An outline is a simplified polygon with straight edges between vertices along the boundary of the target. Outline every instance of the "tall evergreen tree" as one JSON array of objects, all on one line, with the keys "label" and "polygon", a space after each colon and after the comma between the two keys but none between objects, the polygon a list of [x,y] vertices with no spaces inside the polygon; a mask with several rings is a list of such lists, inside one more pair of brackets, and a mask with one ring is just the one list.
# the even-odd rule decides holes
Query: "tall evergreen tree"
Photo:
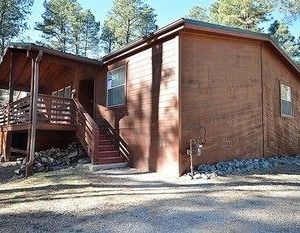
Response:
[{"label": "tall evergreen tree", "polygon": [[[154,13],[154,9],[149,6],[150,5],[145,4],[143,0],[114,0],[112,9],[109,11],[104,28],[103,28],[101,37],[104,42],[109,46],[114,45],[114,48],[117,48],[127,44],[140,37],[146,35],[151,32],[153,32],[156,28],[155,21],[156,23],[156,16]],[[111,44],[111,39],[116,39],[116,41]],[[111,48],[106,48],[103,50],[111,50]],[[106,37],[109,36],[109,38]]]},{"label": "tall evergreen tree", "polygon": [[276,19],[270,26],[268,30],[270,37],[274,39],[282,48],[293,60],[298,61],[298,60],[300,53],[300,48],[299,44],[296,40],[296,39],[291,33],[287,24],[282,22],[277,21]]},{"label": "tall evergreen tree", "polygon": [[100,38],[99,31],[100,33],[100,22],[97,22],[94,15],[92,14],[90,10],[86,10],[83,14],[82,37],[82,45],[83,45],[81,54],[85,56],[87,56],[88,52],[94,52],[98,51]]},{"label": "tall evergreen tree", "polygon": [[117,39],[115,36],[115,31],[109,27],[107,21],[105,21],[102,27],[102,30],[100,38],[101,46],[104,52],[107,53],[111,53],[116,46]]},{"label": "tall evergreen tree", "polygon": [[33,0],[1,0],[0,3],[0,56],[2,55],[5,47],[9,41],[20,34],[23,30],[27,28],[26,22],[25,21],[27,17],[27,16],[30,12],[31,7],[33,3]]},{"label": "tall evergreen tree", "polygon": [[270,15],[274,8],[274,4],[273,1],[265,0],[217,0],[210,6],[210,17],[213,22],[219,23],[225,25],[231,26],[235,26],[240,28],[254,30],[259,30],[259,26],[260,24],[269,20]]},{"label": "tall evergreen tree", "polygon": [[62,51],[66,52],[68,47],[68,43],[70,42],[71,29],[70,20],[70,16],[78,14],[78,12],[72,11],[76,9],[75,4],[76,0],[51,0],[47,1],[45,0],[44,5],[45,11],[42,15],[43,21],[36,24],[36,30],[40,30],[42,33],[42,37],[47,41],[49,46]]},{"label": "tall evergreen tree", "polygon": [[199,6],[193,6],[189,11],[187,17],[193,19],[203,21],[210,21],[209,18],[209,16],[206,8]]},{"label": "tall evergreen tree", "polygon": [[90,10],[83,10],[77,0],[48,0],[44,2],[45,11],[42,16],[43,20],[42,22],[36,23],[36,29],[42,31],[42,36],[46,42],[46,45],[64,52],[69,51],[78,55],[82,55],[87,56],[88,53],[97,52],[99,40],[100,23],[96,21],[95,17]]},{"label": "tall evergreen tree", "polygon": [[294,20],[300,17],[300,1],[298,0],[279,0],[280,7],[283,12],[288,16],[291,16],[293,20]]}]

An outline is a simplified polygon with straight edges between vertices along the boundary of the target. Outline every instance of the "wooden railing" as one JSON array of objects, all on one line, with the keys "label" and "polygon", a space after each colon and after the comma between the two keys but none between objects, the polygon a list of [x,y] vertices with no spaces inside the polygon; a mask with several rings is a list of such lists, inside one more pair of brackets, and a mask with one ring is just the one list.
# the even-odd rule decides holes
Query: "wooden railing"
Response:
[{"label": "wooden railing", "polygon": [[110,125],[108,121],[103,118],[101,118],[98,123],[102,132],[105,132],[106,136],[107,134],[109,138],[111,138],[118,147],[121,154],[128,162],[129,160],[130,150],[127,144],[115,129]]},{"label": "wooden railing", "polygon": [[[45,95],[39,95],[37,105],[37,124],[56,125],[68,125],[73,126],[76,131],[76,135],[78,139],[91,159],[92,164],[95,164],[95,160],[98,156],[99,150],[99,133],[101,127],[101,131],[106,133],[118,146],[121,153],[128,161],[129,149],[126,143],[109,123],[104,118],[100,121],[98,126],[77,99],[70,99]],[[0,108],[0,126],[12,126],[26,123],[30,123],[30,96],[25,97]]]},{"label": "wooden railing", "polygon": [[72,99],[65,98],[59,97],[55,97],[47,95],[39,95],[38,102],[38,117],[37,115],[38,122],[54,124],[73,125],[74,125],[74,121],[75,109],[74,104]]},{"label": "wooden railing", "polygon": [[74,99],[75,108],[76,112],[75,113],[75,117],[76,135],[78,139],[83,146],[89,156],[90,156],[92,164],[95,164],[95,158],[96,158],[98,154],[99,138],[99,128],[98,126],[92,118],[86,111],[82,105],[81,105],[77,99]]},{"label": "wooden railing", "polygon": [[[74,113],[75,113],[73,101],[72,99],[63,98],[45,95],[39,95],[37,105],[37,123],[57,124],[66,125],[73,125],[74,121]],[[22,124],[29,123],[30,119],[30,95],[4,106],[0,110],[0,126],[10,126]]]}]

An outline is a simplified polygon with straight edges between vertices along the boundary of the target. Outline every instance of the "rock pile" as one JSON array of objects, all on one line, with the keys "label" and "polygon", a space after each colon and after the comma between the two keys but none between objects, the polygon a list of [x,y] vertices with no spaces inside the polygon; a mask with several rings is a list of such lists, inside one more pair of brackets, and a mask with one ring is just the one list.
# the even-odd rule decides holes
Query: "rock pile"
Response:
[{"label": "rock pile", "polygon": [[[76,143],[70,143],[66,149],[52,148],[45,151],[36,152],[35,155],[32,168],[33,172],[41,172],[46,171],[57,170],[65,168],[71,166],[75,166],[78,164],[90,163],[90,159],[89,158],[80,144]],[[20,176],[24,175],[25,171],[25,159],[19,159],[18,162],[20,164],[20,168],[15,171],[16,175]]]},{"label": "rock pile", "polygon": [[215,176],[220,176],[234,174],[242,175],[245,174],[258,173],[271,172],[274,167],[284,165],[295,165],[300,166],[300,155],[292,157],[286,156],[278,156],[267,158],[245,159],[236,159],[228,161],[221,162],[211,165],[198,165],[195,177],[198,178],[209,178]]}]

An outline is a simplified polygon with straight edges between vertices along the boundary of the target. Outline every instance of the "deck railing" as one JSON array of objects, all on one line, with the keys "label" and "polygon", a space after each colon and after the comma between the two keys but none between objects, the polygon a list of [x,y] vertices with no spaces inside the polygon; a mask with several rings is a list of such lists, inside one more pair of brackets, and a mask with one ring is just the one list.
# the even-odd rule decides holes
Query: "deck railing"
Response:
[{"label": "deck railing", "polygon": [[[45,95],[39,95],[37,105],[37,124],[44,123],[53,124],[74,125],[74,113],[75,113],[73,101],[72,99],[57,97]],[[8,104],[0,108],[0,126],[12,126],[16,125],[29,123],[30,119],[30,96],[27,96],[14,102]]]},{"label": "deck railing", "polygon": [[[99,135],[99,127],[87,112],[77,99],[71,99],[39,94],[37,104],[37,125],[42,124],[49,126],[54,125],[73,126],[76,131],[76,135],[78,139],[91,159],[91,161],[94,165],[98,151]],[[17,126],[21,124],[26,124],[30,123],[30,95],[25,97],[0,108],[0,126]]]},{"label": "deck railing", "polygon": [[86,111],[84,108],[77,99],[74,99],[75,109],[75,117],[76,135],[78,139],[83,146],[89,156],[90,156],[92,164],[94,164],[96,156],[97,156],[99,143],[99,128],[98,126],[92,118]]}]

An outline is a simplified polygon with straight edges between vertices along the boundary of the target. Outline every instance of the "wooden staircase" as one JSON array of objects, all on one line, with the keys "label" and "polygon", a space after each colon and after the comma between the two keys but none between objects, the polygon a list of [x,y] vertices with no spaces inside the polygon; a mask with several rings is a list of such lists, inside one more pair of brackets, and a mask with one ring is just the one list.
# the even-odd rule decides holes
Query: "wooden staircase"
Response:
[{"label": "wooden staircase", "polygon": [[115,143],[107,135],[100,133],[99,134],[99,144],[98,151],[99,149],[98,156],[96,159],[96,163],[99,164],[107,164],[122,163],[126,162],[124,157],[121,156],[119,149]]},{"label": "wooden staircase", "polygon": [[112,134],[112,127],[108,124],[105,125],[101,124],[101,131],[100,128],[82,106],[77,99],[74,99],[75,109],[75,120],[76,136],[91,159],[92,165],[99,165],[100,168],[114,168],[119,166],[122,167],[127,164],[128,160],[128,156],[123,156],[123,143],[113,132]]}]

